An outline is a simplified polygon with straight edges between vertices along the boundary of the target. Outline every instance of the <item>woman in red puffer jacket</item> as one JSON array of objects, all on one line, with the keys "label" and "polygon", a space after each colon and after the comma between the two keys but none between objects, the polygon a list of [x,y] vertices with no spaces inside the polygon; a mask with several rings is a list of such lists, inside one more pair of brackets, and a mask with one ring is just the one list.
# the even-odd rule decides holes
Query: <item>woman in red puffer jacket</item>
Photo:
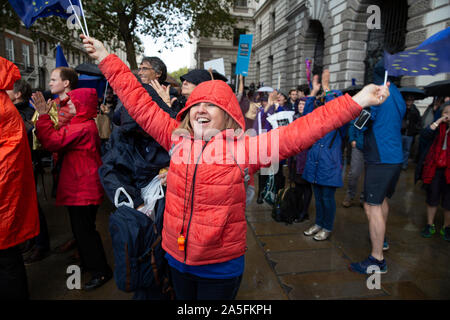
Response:
[{"label": "woman in red puffer jacket", "polygon": [[92,279],[84,286],[86,290],[94,289],[102,285],[111,278],[112,274],[111,270],[107,263],[101,239],[95,227],[95,219],[98,208],[103,198],[103,191],[98,174],[98,170],[102,163],[100,155],[100,140],[96,124],[94,120],[97,113],[97,95],[95,89],[83,88],[73,90],[68,93],[70,100],[66,103],[73,116],[68,124],[59,129],[55,129],[47,112],[48,108],[41,94],[33,94],[36,108],[40,115],[36,125],[36,134],[43,147],[52,152],[57,152],[63,159],[57,188],[56,205],[68,208],[73,233],[76,239],[83,267],[92,272]]},{"label": "woman in red puffer jacket", "polygon": [[334,100],[323,107],[287,125],[255,137],[244,135],[245,121],[237,99],[230,87],[221,80],[208,81],[198,85],[191,94],[185,106],[179,113],[176,120],[160,109],[142,87],[125,64],[116,55],[110,55],[98,40],[82,36],[85,48],[91,57],[100,61],[99,67],[130,114],[143,129],[171,154],[170,168],[167,177],[166,205],[164,215],[162,242],[170,267],[175,292],[178,299],[235,299],[244,269],[244,254],[246,250],[245,189],[245,177],[254,173],[262,167],[294,155],[306,149],[327,133],[358,116],[363,106],[376,105],[383,102],[389,94],[386,87],[369,85],[353,98],[347,95]]}]

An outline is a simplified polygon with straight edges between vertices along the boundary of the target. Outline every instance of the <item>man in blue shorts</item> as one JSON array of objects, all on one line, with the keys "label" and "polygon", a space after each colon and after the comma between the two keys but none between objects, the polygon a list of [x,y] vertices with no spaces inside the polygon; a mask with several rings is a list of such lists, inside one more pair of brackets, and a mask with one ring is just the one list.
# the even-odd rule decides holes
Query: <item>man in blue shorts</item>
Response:
[{"label": "man in blue shorts", "polygon": [[[388,248],[384,244],[386,225],[389,209],[387,198],[391,198],[394,193],[397,182],[400,175],[403,159],[401,128],[406,106],[401,94],[395,85],[391,82],[390,89],[390,96],[384,103],[377,107],[370,107],[371,117],[364,129],[364,151],[365,169],[364,192],[365,200],[364,207],[369,223],[369,230],[372,246],[372,251],[368,258],[360,262],[350,264],[350,270],[364,274],[368,274],[374,271],[381,273],[387,273],[387,265],[383,255],[383,247]],[[374,68],[374,84],[382,84],[384,80],[384,60],[382,59]]]}]

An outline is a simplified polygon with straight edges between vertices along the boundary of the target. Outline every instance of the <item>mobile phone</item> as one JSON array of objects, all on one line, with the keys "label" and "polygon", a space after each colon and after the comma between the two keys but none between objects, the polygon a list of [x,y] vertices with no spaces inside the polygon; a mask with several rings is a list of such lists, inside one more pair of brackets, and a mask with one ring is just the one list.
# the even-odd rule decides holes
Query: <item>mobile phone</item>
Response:
[{"label": "mobile phone", "polygon": [[354,123],[354,125],[357,129],[361,130],[365,125],[370,118],[371,115],[370,112],[365,109],[363,109],[358,117]]}]

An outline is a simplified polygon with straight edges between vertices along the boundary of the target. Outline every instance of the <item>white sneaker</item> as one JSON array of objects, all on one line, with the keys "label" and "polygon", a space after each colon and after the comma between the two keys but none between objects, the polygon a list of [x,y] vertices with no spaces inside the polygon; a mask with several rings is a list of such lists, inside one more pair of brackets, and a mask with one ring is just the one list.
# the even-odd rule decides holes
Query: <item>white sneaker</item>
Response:
[{"label": "white sneaker", "polygon": [[322,228],[318,226],[315,223],[314,225],[310,227],[310,228],[305,231],[304,230],[304,235],[309,236],[313,235],[320,231],[321,229],[322,231]]},{"label": "white sneaker", "polygon": [[313,239],[317,241],[322,241],[328,239],[331,233],[332,232],[326,231],[322,229],[323,230],[321,230],[315,235]]}]

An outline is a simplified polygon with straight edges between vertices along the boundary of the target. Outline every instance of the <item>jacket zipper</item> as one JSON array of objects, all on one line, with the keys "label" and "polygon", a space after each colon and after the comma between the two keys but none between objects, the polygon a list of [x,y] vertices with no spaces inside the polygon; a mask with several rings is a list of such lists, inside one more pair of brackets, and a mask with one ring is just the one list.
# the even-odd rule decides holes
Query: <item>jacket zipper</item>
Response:
[{"label": "jacket zipper", "polygon": [[[191,212],[186,232],[185,245],[185,250],[184,263],[186,263],[187,257],[187,252],[188,238],[190,226],[191,221],[193,213],[193,205],[195,189],[195,183],[196,175],[198,164],[198,160],[197,160],[194,171],[193,176],[192,187],[191,206]],[[203,152],[210,140],[208,142],[207,140],[203,147],[200,155],[199,158],[199,160]]]}]

